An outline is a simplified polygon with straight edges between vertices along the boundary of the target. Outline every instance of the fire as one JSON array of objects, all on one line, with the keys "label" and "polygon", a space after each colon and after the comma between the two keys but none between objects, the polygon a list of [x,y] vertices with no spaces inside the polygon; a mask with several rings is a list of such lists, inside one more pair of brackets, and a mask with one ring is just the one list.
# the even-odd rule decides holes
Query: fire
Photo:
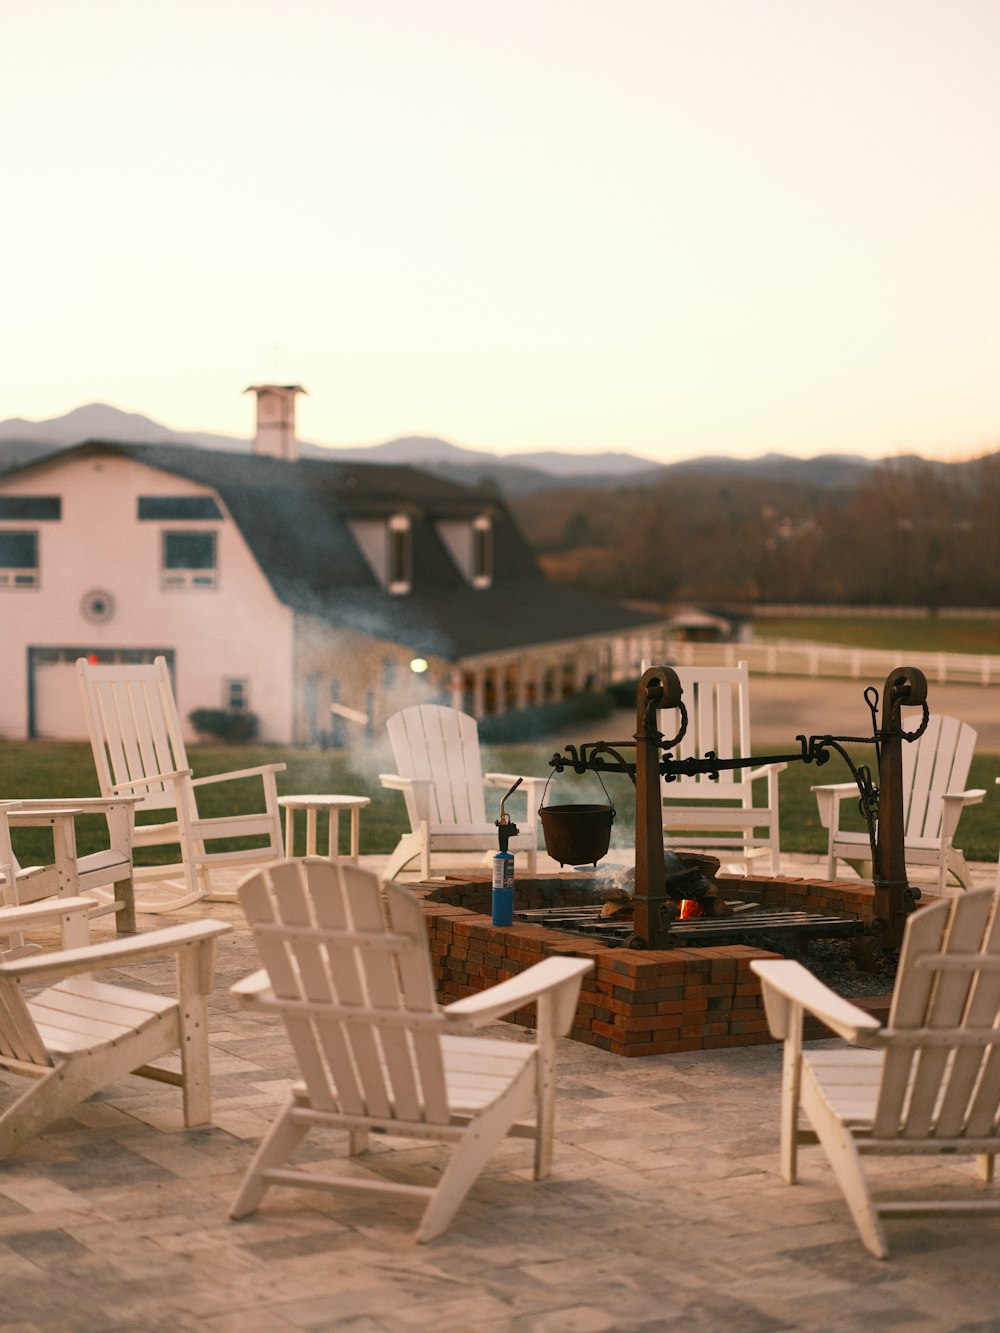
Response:
[{"label": "fire", "polygon": [[680,903],[680,920],[690,919],[700,917],[704,915],[703,909],[701,905],[697,900],[691,899],[683,899]]}]

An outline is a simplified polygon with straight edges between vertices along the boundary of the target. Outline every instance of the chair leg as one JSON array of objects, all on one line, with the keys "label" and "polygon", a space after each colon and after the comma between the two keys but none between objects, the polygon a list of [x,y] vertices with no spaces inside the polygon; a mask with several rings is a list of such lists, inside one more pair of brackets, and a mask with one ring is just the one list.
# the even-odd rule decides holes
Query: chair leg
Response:
[{"label": "chair leg", "polygon": [[806,1069],[803,1084],[803,1104],[828,1159],[863,1243],[877,1258],[884,1259],[888,1254],[888,1249],[854,1141],[850,1133],[827,1107],[818,1091],[813,1087],[811,1074]]},{"label": "chair leg", "polygon": [[529,1066],[488,1108],[471,1121],[462,1139],[458,1142],[424,1213],[416,1234],[417,1242],[424,1243],[434,1239],[445,1231],[471,1188],[481,1173],[488,1159],[505,1136],[513,1123],[522,1116],[532,1100],[534,1069]]},{"label": "chair leg", "polygon": [[5,1158],[23,1143],[94,1094],[175,1047],[164,1035],[172,1028],[176,1032],[173,1015],[161,1016],[142,1033],[125,1039],[113,1048],[106,1047],[93,1053],[67,1059],[54,1066],[51,1072],[28,1088],[0,1117],[0,1161]]},{"label": "chair leg", "polygon": [[980,1154],[976,1159],[978,1176],[986,1184],[991,1184],[994,1178],[994,1170],[995,1158],[994,1154]]},{"label": "chair leg", "polygon": [[211,1124],[211,1093],[208,1030],[207,995],[211,988],[214,940],[194,949],[188,948],[177,955],[179,1007],[180,1048],[183,1082],[183,1107],[185,1126],[189,1128]]},{"label": "chair leg", "polygon": [[283,1109],[268,1131],[250,1164],[229,1212],[231,1219],[238,1219],[256,1211],[270,1187],[264,1176],[265,1171],[285,1163],[308,1132],[308,1124],[295,1121],[292,1117],[296,1104],[293,1098]]},{"label": "chair leg", "polygon": [[393,852],[385,869],[382,873],[382,878],[386,880],[393,880],[420,852],[421,848],[419,834],[410,832],[402,835],[396,847]]}]

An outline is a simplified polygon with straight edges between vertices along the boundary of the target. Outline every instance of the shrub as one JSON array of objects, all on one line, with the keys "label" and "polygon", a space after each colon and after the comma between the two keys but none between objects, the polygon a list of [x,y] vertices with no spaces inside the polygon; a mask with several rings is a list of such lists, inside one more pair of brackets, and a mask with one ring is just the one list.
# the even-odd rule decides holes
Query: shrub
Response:
[{"label": "shrub", "polygon": [[230,744],[240,744],[252,742],[258,737],[259,720],[256,714],[247,712],[236,712],[222,709],[200,708],[192,711],[189,715],[189,721],[199,735]]},{"label": "shrub", "polygon": [[483,744],[504,744],[549,736],[572,723],[608,717],[615,706],[608,692],[575,694],[567,699],[481,719],[479,723],[479,735]]}]

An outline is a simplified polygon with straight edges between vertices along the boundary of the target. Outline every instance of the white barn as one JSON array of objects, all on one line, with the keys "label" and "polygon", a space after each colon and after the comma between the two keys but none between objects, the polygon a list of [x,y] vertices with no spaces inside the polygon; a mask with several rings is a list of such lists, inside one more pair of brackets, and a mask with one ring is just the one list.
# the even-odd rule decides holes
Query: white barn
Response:
[{"label": "white barn", "polygon": [[80,655],[103,661],[145,661],[162,654],[170,664],[181,717],[200,707],[254,712],[265,743],[309,744],[346,737],[365,718],[369,730],[380,729],[387,714],[413,699],[439,698],[483,716],[558,698],[635,674],[642,658],[658,658],[666,639],[664,622],[610,600],[548,582],[502,501],[408,467],[296,458],[287,441],[250,455],[175,445],[136,445],[90,441],[0,474],[1,737],[84,739],[86,731],[73,665]]}]

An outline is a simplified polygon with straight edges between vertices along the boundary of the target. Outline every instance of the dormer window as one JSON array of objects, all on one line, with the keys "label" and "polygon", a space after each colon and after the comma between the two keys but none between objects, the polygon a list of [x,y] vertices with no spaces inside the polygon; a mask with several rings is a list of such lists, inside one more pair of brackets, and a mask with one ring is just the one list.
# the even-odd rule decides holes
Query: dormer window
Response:
[{"label": "dormer window", "polygon": [[471,581],[474,588],[489,588],[493,580],[493,544],[492,521],[489,516],[483,515],[474,519],[472,527],[472,558]]},{"label": "dormer window", "polygon": [[412,536],[410,518],[404,514],[397,514],[389,518],[387,534],[387,589],[392,594],[404,594],[410,591],[412,580]]},{"label": "dormer window", "polygon": [[488,514],[482,514],[472,519],[451,519],[439,521],[436,526],[440,537],[464,579],[474,588],[483,589],[491,587],[493,582],[493,518]]},{"label": "dormer window", "polygon": [[404,513],[397,513],[386,519],[355,519],[350,522],[351,531],[366,561],[381,585],[392,594],[402,595],[410,592],[412,585],[412,526],[410,516]]}]

